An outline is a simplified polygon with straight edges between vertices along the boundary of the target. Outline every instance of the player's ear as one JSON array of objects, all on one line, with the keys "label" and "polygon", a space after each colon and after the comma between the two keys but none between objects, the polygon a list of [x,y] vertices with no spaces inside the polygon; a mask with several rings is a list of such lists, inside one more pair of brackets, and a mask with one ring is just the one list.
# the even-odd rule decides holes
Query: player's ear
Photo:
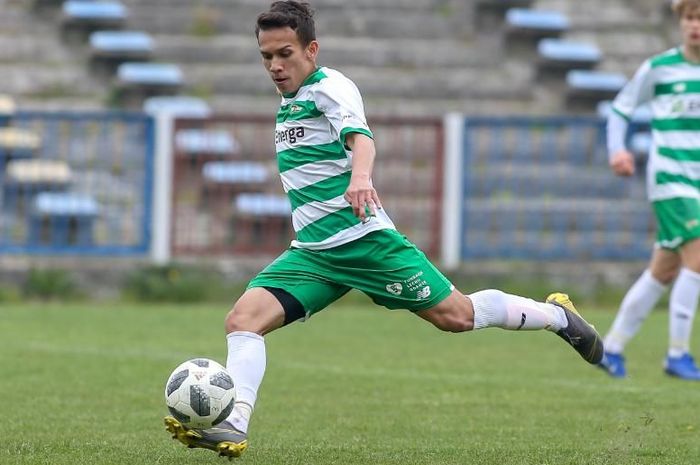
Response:
[{"label": "player's ear", "polygon": [[307,59],[315,61],[318,54],[319,49],[319,45],[317,41],[316,40],[312,40],[306,48],[306,51],[305,51]]}]

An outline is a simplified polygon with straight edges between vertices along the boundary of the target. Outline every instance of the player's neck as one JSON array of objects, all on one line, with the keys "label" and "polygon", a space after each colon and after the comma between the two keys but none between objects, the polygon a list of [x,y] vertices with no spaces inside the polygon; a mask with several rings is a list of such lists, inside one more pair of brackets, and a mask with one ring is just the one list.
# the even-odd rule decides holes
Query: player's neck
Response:
[{"label": "player's neck", "polygon": [[700,46],[691,46],[684,44],[682,48],[682,52],[686,60],[692,63],[700,64]]}]

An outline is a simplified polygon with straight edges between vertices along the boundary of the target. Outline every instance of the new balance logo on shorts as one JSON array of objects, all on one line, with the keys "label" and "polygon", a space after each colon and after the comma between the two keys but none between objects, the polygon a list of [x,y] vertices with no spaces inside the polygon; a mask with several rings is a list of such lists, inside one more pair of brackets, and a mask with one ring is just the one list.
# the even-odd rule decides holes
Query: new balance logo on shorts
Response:
[{"label": "new balance logo on shorts", "polygon": [[431,295],[431,291],[430,286],[426,286],[421,289],[417,291],[417,298],[422,300],[426,299]]}]

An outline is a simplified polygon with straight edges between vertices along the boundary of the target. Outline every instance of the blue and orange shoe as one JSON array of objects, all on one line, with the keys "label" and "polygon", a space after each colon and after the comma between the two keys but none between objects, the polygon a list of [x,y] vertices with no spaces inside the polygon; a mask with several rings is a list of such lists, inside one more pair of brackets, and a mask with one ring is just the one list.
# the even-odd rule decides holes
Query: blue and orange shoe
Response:
[{"label": "blue and orange shoe", "polygon": [[614,378],[625,378],[626,376],[625,359],[623,355],[609,352],[604,352],[603,358],[597,366],[603,370],[609,375]]},{"label": "blue and orange shoe", "polygon": [[189,428],[184,425],[173,416],[167,416],[163,419],[167,430],[173,437],[185,445],[189,448],[205,448],[217,452],[220,456],[224,456],[230,459],[238,457],[246,450],[248,443],[246,434],[236,429],[227,422],[223,422],[215,427],[204,429]]},{"label": "blue and orange shoe", "polygon": [[602,360],[604,350],[602,341],[599,335],[593,326],[584,320],[575,308],[568,295],[563,293],[552,293],[547,297],[546,302],[560,307],[564,312],[568,322],[567,327],[561,329],[556,333],[577,351],[582,358],[592,364],[597,365]]},{"label": "blue and orange shoe", "polygon": [[678,357],[673,357],[667,356],[664,363],[664,370],[668,375],[682,379],[687,380],[700,381],[700,371],[696,365],[693,357],[688,352]]}]

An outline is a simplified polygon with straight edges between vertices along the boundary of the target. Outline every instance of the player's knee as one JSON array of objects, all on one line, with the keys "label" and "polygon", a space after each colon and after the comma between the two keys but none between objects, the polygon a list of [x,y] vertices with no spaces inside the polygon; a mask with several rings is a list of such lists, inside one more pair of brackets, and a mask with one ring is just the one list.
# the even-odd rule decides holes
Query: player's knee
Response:
[{"label": "player's knee", "polygon": [[671,269],[662,270],[654,274],[654,278],[663,285],[667,285],[671,283],[677,276],[679,271],[676,267]]},{"label": "player's knee", "polygon": [[439,329],[443,331],[455,333],[469,331],[473,329],[473,319],[469,317],[466,312],[452,312],[444,315],[432,322]]},{"label": "player's knee", "polygon": [[244,331],[257,332],[256,328],[255,319],[250,308],[249,308],[238,301],[225,317],[225,329],[227,334],[237,331]]}]

